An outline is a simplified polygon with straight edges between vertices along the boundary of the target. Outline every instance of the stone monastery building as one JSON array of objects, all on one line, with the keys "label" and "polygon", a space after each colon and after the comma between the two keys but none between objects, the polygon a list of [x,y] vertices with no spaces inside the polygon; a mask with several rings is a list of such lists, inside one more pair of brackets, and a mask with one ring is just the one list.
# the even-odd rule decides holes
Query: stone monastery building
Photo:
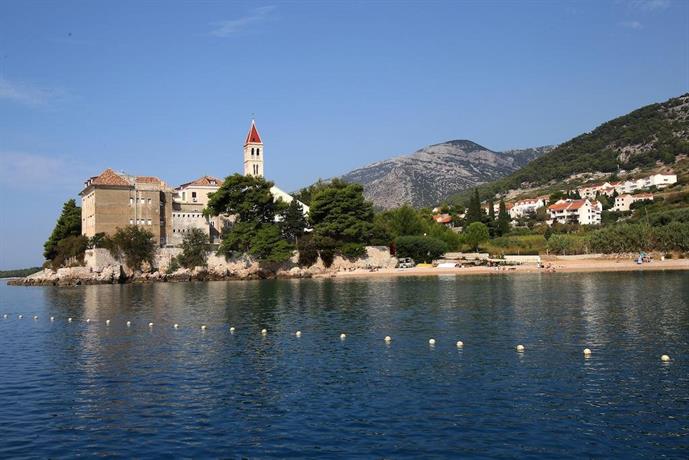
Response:
[{"label": "stone monastery building", "polygon": [[[203,211],[208,202],[208,196],[219,189],[224,180],[211,176],[204,176],[181,185],[173,189],[160,179],[152,176],[134,176],[108,168],[97,176],[89,178],[80,194],[82,201],[82,234],[90,238],[99,233],[114,234],[117,229],[130,225],[142,226],[151,232],[158,243],[162,246],[175,246],[180,244],[185,234],[193,228],[198,228],[204,231],[213,242],[219,242],[223,231],[233,223],[233,216],[218,216],[210,218],[203,217]],[[264,145],[253,120],[243,147],[244,175],[264,177]],[[274,198],[289,203],[295,198],[275,186],[270,189]],[[308,206],[301,203],[305,213],[308,213]]]}]

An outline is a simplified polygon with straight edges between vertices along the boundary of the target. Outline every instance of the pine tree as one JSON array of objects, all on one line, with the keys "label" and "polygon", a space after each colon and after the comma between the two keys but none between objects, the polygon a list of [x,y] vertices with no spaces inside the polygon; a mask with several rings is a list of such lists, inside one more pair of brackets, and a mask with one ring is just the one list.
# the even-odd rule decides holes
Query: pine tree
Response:
[{"label": "pine tree", "polygon": [[44,244],[44,257],[48,260],[53,260],[57,254],[57,250],[59,242],[71,236],[79,236],[81,233],[81,208],[77,206],[75,199],[69,199],[63,206],[62,212],[49,238]]},{"label": "pine tree", "polygon": [[307,224],[302,207],[298,200],[293,199],[283,214],[283,218],[281,225],[282,234],[284,238],[291,242],[296,242],[304,233]]}]

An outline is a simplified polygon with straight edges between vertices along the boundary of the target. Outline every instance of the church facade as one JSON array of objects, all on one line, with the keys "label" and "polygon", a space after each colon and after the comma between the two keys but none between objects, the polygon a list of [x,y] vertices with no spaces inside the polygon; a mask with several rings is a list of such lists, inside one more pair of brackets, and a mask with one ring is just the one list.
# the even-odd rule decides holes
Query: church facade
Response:
[{"label": "church facade", "polygon": [[[201,229],[213,243],[220,243],[223,232],[233,224],[234,220],[233,216],[219,216],[208,218],[203,215],[210,194],[218,190],[224,180],[213,176],[204,176],[185,183],[173,189],[160,179],[148,176],[134,176],[108,169],[97,176],[89,178],[85,183],[85,187],[80,193],[82,200],[82,234],[90,238],[98,233],[113,234],[117,229],[130,225],[140,226],[150,231],[160,246],[178,246],[182,242],[185,235],[194,229]],[[243,146],[243,174],[249,176],[264,177],[265,155],[263,142],[253,119]],[[271,189],[274,199],[290,203],[294,199],[291,195],[274,185]],[[305,215],[309,210],[308,206],[301,203]]]}]

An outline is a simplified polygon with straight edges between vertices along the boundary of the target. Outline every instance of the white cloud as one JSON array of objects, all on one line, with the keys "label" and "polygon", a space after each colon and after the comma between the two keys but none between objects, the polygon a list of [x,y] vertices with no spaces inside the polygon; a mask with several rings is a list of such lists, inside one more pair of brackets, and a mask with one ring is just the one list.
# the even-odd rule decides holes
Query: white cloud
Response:
[{"label": "white cloud", "polygon": [[633,0],[628,3],[633,8],[644,11],[654,11],[667,9],[670,6],[671,2],[670,0]]},{"label": "white cloud", "polygon": [[643,25],[638,21],[632,20],[634,21],[624,21],[620,23],[621,26],[627,28],[635,30],[639,30],[643,29]]},{"label": "white cloud", "polygon": [[18,82],[14,82],[0,76],[0,100],[5,100],[33,107],[43,106],[46,105],[51,101],[62,95],[59,91],[45,89]]},{"label": "white cloud", "polygon": [[11,189],[37,189],[41,190],[64,189],[70,189],[76,193],[81,190],[83,182],[86,178],[86,166],[68,158],[60,156],[52,156],[14,152],[0,151],[0,187]]},{"label": "white cloud", "polygon": [[228,37],[244,30],[248,27],[256,24],[268,19],[270,13],[277,7],[273,6],[264,6],[251,10],[249,14],[243,17],[235,19],[215,22],[211,24],[214,27],[210,34],[217,37]]}]

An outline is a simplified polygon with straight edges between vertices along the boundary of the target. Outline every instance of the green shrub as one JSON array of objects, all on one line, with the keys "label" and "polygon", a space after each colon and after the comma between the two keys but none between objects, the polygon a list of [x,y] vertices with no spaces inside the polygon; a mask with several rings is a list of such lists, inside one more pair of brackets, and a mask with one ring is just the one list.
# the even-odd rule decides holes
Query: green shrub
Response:
[{"label": "green shrub", "polygon": [[438,258],[448,251],[448,246],[444,241],[434,238],[426,236],[400,236],[395,240],[398,257],[410,257],[417,262],[424,262],[429,263]]},{"label": "green shrub", "polygon": [[59,240],[54,248],[53,257],[50,264],[53,269],[56,269],[66,265],[82,265],[86,249],[88,248],[88,238],[82,235],[75,236],[73,235]]},{"label": "green shrub", "polygon": [[653,250],[653,245],[651,227],[641,224],[621,224],[602,228],[592,233],[591,238],[591,248],[594,252],[609,253],[615,253],[634,252],[642,250]]},{"label": "green shrub", "polygon": [[202,230],[198,228],[194,228],[185,234],[181,246],[182,252],[178,257],[178,263],[187,268],[193,268],[197,266],[206,266],[208,251],[210,251],[210,247],[209,236]]},{"label": "green shrub", "polygon": [[111,239],[112,244],[109,250],[118,260],[124,257],[127,266],[134,270],[140,270],[143,263],[147,261],[152,267],[156,248],[156,245],[151,232],[136,226],[132,225],[118,229]]},{"label": "green shrub", "polygon": [[364,245],[360,243],[344,243],[340,248],[340,253],[345,257],[349,259],[354,259],[362,257],[366,255],[366,249]]},{"label": "green shrub", "polygon": [[589,237],[569,234],[553,234],[547,241],[547,248],[549,253],[560,255],[567,255],[584,254],[589,252]]},{"label": "green shrub", "polygon": [[175,258],[172,258],[168,267],[166,271],[166,274],[171,274],[177,271],[180,267],[180,265],[177,257],[173,257]]},{"label": "green shrub", "polygon": [[298,259],[298,264],[303,267],[308,267],[313,265],[317,262],[318,258],[318,249],[314,243],[312,235],[306,235],[301,238],[297,241]]}]

